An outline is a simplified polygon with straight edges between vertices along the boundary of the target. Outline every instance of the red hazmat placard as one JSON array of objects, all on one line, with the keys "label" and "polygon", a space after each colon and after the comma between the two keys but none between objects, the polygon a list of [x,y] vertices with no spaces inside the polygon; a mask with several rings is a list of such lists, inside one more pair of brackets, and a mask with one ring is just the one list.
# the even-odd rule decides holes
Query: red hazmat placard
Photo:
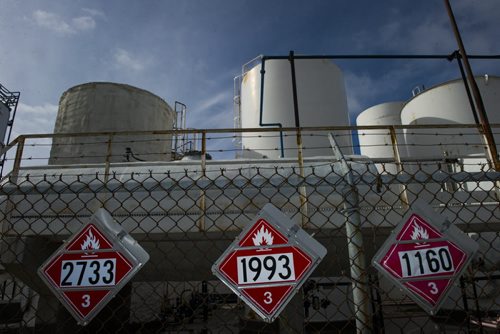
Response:
[{"label": "red hazmat placard", "polygon": [[478,247],[475,242],[444,218],[436,214],[431,208],[421,203],[417,206],[418,212],[410,212],[383,245],[373,260],[373,264],[377,269],[394,283],[405,290],[411,297],[427,311],[432,314],[436,312],[448,293],[452,285],[461,274],[471,259]]},{"label": "red hazmat placard", "polygon": [[268,203],[254,220],[229,247],[213,266],[212,271],[257,313],[265,320],[270,322],[275,319],[321,260],[326,254],[325,248],[292,222],[276,208]]}]

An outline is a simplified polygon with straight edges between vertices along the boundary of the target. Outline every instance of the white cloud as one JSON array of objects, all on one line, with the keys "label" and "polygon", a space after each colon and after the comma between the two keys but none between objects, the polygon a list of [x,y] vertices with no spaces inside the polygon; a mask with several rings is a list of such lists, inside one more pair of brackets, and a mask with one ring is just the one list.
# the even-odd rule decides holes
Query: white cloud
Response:
[{"label": "white cloud", "polygon": [[141,71],[145,69],[148,61],[140,58],[133,55],[129,52],[123,49],[115,49],[115,52],[113,56],[115,63],[117,67],[135,71]]},{"label": "white cloud", "polygon": [[23,113],[25,114],[29,114],[31,116],[48,116],[55,115],[57,112],[58,107],[59,106],[48,103],[42,104],[44,105],[34,106],[22,103],[19,103],[18,110]]},{"label": "white cloud", "polygon": [[216,92],[201,100],[192,109],[191,107],[192,112],[188,111],[188,124],[196,124],[197,127],[210,128],[232,128],[233,126],[232,91],[222,91]]},{"label": "white cloud", "polygon": [[95,28],[96,24],[95,20],[92,17],[88,16],[80,16],[82,17],[73,18],[72,20],[73,26],[79,30],[91,30]]},{"label": "white cloud", "polygon": [[54,13],[41,10],[36,10],[32,16],[34,23],[39,26],[55,32],[62,35],[69,35],[76,34],[77,32],[93,30],[96,26],[96,22],[93,17],[89,16],[83,16],[75,17],[69,20],[66,20],[58,15]]},{"label": "white cloud", "polygon": [[[10,140],[11,142],[20,135],[31,134],[44,134],[53,132],[58,106],[53,104],[47,103],[39,105],[31,105],[19,103]],[[46,160],[49,156],[51,139],[47,138],[39,138],[35,139],[28,139],[25,144],[23,156],[22,166],[37,165],[42,165],[46,164]],[[16,151],[12,148],[7,154],[8,159],[13,159]],[[4,171],[8,171],[12,164],[12,160],[8,160]]]},{"label": "white cloud", "polygon": [[224,91],[200,102],[198,106],[196,108],[197,112],[201,113],[207,111],[212,108],[218,105],[231,101],[232,95],[230,92]]},{"label": "white cloud", "polygon": [[82,12],[83,11],[90,15],[94,17],[99,17],[104,19],[106,18],[105,14],[101,11],[95,9],[89,8],[82,8]]},{"label": "white cloud", "polygon": [[20,134],[41,133],[51,133],[53,130],[57,113],[58,106],[53,104],[47,103],[40,105],[31,105],[20,103],[17,110],[13,131],[16,135]]},{"label": "white cloud", "polygon": [[461,0],[454,0],[451,8],[454,10],[459,25],[470,28],[477,24],[493,25],[497,25],[498,21],[498,14],[500,11],[500,2],[496,0],[483,0],[479,1]]},{"label": "white cloud", "polygon": [[35,23],[40,26],[48,29],[58,33],[66,35],[75,33],[75,31],[72,27],[56,14],[40,10],[38,10],[33,13],[33,18]]},{"label": "white cloud", "polygon": [[376,96],[378,92],[375,87],[378,87],[377,83],[370,77],[366,75],[357,75],[348,71],[345,75],[346,89],[347,99],[349,111],[355,113],[362,111],[360,110],[365,107],[364,101],[372,98]]},{"label": "white cloud", "polygon": [[417,52],[442,53],[451,52],[457,48],[456,43],[450,30],[449,25],[444,24],[443,22],[433,21],[434,22],[429,21],[421,24],[412,31],[408,37],[408,43],[407,47],[412,51]]}]

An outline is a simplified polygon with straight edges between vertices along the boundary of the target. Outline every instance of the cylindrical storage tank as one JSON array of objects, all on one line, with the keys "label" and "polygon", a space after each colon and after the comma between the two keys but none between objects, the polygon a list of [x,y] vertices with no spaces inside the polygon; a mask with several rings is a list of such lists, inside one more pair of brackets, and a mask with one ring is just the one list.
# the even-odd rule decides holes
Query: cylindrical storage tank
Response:
[{"label": "cylindrical storage tank", "polygon": [[[300,127],[339,126],[349,126],[347,103],[343,75],[339,68],[329,60],[313,60],[297,59],[295,63],[296,82]],[[265,60],[264,91],[262,114],[260,109],[261,89],[261,64],[257,65],[244,74],[241,85],[240,109],[241,113],[241,128],[247,128],[272,127],[277,128],[279,123],[283,127],[296,127],[295,119],[291,70],[290,61],[286,60]],[[243,133],[242,138],[243,157],[260,158],[264,157],[273,158],[286,157],[295,157],[298,153],[295,133],[287,133],[283,135],[283,144],[282,148],[279,131],[271,133]],[[304,156],[332,155],[327,133],[309,132],[302,135]],[[337,140],[345,155],[352,153],[351,137],[349,131],[344,133],[336,132]]]},{"label": "cylindrical storage tank", "polygon": [[[453,124],[476,124],[462,78],[458,79],[428,89],[417,95],[406,104],[401,113],[402,125]],[[476,129],[423,129],[414,130],[410,129],[404,131],[409,156],[416,158],[423,157],[435,158],[450,157],[461,157],[485,152],[483,143]],[[500,77],[490,76],[478,76],[476,79],[490,123],[500,123],[500,114],[497,109],[500,104]],[[500,128],[494,129],[496,144],[500,143]]]},{"label": "cylindrical storage tank", "polygon": [[[68,89],[61,97],[54,132],[55,134],[72,133],[107,132],[172,130],[175,118],[175,113],[169,105],[161,98],[147,91],[129,85],[105,82],[95,82],[79,85]],[[108,146],[109,136],[73,137],[54,138],[49,161],[50,165],[59,164],[101,163],[107,160],[111,162],[138,161],[171,161],[171,135],[145,135],[136,136],[117,135],[112,137],[110,152]]]},{"label": "cylindrical storage tank", "polygon": [[[362,129],[358,129],[358,137],[360,148],[360,153],[374,159],[380,158],[385,159],[396,159],[393,142],[390,131],[387,127],[387,129],[374,129],[376,130]],[[405,102],[389,102],[376,105],[367,109],[360,113],[356,119],[356,126],[382,126],[401,125],[401,111]],[[404,143],[404,137],[401,129],[396,129],[394,134],[398,145],[397,147],[400,157],[406,157],[406,149]],[[389,164],[376,165],[380,172],[397,173],[397,165],[388,163]]]}]

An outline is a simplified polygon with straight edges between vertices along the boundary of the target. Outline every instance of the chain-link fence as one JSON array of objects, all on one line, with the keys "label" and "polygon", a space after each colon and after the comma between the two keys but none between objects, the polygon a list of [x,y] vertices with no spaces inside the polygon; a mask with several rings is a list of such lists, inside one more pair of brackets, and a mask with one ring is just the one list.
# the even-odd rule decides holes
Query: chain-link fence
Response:
[{"label": "chain-link fence", "polygon": [[[242,136],[295,136],[295,129],[260,129],[249,133],[211,130],[198,131],[199,154],[185,154],[185,160],[166,162],[148,162],[131,159],[130,152],[113,152],[113,134],[102,134],[104,149],[101,162],[77,163],[85,157],[79,149],[74,164],[45,165],[53,136],[21,136],[8,147],[7,161],[12,171],[4,177],[0,189],[1,221],[0,252],[0,332],[67,333],[71,332],[134,333],[354,333],[361,327],[377,333],[421,332],[462,333],[497,332],[500,313],[500,246],[499,173],[490,166],[481,136],[475,127],[455,128],[454,141],[443,127],[381,128],[375,131],[372,127],[358,132],[363,136],[392,136],[394,156],[376,159],[347,154],[347,171],[334,155],[308,157],[306,145],[287,149],[284,159],[222,159],[231,150],[231,140]],[[264,323],[211,273],[211,266],[246,225],[266,203],[272,203],[326,247],[328,254],[274,323]],[[86,327],[79,326],[36,274],[38,267],[101,206],[150,253],[150,261]],[[431,317],[401,291],[376,272],[369,262],[417,198],[424,201],[479,243],[481,251],[465,275],[458,280],[439,312]],[[300,136],[324,136],[324,149],[331,149],[326,135],[329,130],[337,137],[350,138],[353,128],[303,129]],[[396,137],[410,134],[417,136],[410,148],[421,150],[412,156]],[[345,227],[354,222],[357,235],[355,255],[351,251],[352,237]],[[120,142],[148,142],[144,132],[139,139],[120,134]],[[365,266],[355,278],[352,274],[352,265],[365,262]],[[364,299],[353,299],[353,288],[367,291]],[[462,155],[457,147],[475,148]],[[352,146],[343,146],[340,150],[352,153]],[[72,149],[55,151],[71,155]],[[276,152],[280,147],[262,147]],[[209,161],[207,152],[216,158]],[[57,145],[68,144],[63,139]],[[70,145],[85,145],[74,141]]]}]

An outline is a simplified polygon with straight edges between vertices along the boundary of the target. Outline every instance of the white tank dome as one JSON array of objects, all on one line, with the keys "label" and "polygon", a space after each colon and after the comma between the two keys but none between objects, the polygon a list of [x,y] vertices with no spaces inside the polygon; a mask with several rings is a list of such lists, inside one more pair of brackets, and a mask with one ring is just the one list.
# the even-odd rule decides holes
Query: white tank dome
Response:
[{"label": "white tank dome", "polygon": [[[465,88],[463,80],[457,79],[428,89],[412,98],[404,107],[401,113],[402,125],[449,124],[474,124],[475,122]],[[426,130],[412,131],[407,130],[405,136],[408,147],[408,154],[414,157],[425,156],[443,157],[444,155],[461,156],[484,153],[484,149],[477,135],[467,138],[464,134],[464,130],[458,129],[439,129],[439,138],[432,134],[436,133],[437,129]],[[500,115],[497,111],[500,100],[500,77],[492,76],[478,76],[476,79],[490,123],[500,123]],[[497,130],[495,138],[497,144],[500,140],[500,135]],[[477,130],[468,130],[467,133],[473,133],[477,134]],[[477,142],[477,145],[471,145],[470,142]]]}]

